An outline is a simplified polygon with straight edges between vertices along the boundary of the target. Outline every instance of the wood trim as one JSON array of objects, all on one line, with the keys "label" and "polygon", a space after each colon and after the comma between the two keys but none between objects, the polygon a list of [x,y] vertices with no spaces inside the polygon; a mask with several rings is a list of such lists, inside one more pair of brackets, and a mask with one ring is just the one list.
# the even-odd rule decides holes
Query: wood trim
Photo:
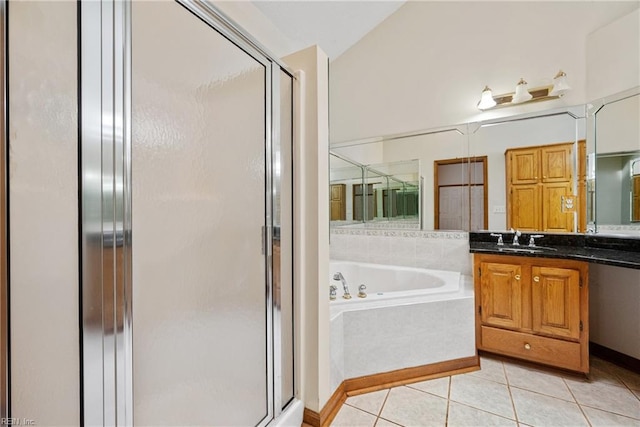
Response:
[{"label": "wood trim", "polygon": [[315,427],[323,427],[328,426],[335,417],[347,397],[344,380],[334,392],[319,413],[304,407],[303,422]]},{"label": "wood trim", "polygon": [[608,361],[624,368],[640,374],[640,360],[617,351],[593,342],[589,342],[589,347],[591,354],[604,360]]},{"label": "wood trim", "polygon": [[479,370],[480,367],[478,355],[469,357],[415,367],[407,368],[376,374],[344,380],[346,394],[350,396],[378,390],[451,375]]},{"label": "wood trim", "polygon": [[303,422],[314,427],[326,427],[330,425],[348,396],[352,396],[388,388],[447,376],[475,371],[480,369],[479,355],[415,367],[401,369],[382,373],[363,376],[345,380],[340,384],[319,413],[308,408],[304,408]]},{"label": "wood trim", "polygon": [[[574,144],[575,141],[569,141],[565,142],[561,142],[548,144],[540,145],[528,146],[524,146],[510,147],[505,150],[505,154],[509,151],[515,149],[517,150],[522,149],[534,149],[542,147],[550,147],[564,145],[570,144]],[[583,141],[587,141],[585,140],[578,140],[578,142]]]}]

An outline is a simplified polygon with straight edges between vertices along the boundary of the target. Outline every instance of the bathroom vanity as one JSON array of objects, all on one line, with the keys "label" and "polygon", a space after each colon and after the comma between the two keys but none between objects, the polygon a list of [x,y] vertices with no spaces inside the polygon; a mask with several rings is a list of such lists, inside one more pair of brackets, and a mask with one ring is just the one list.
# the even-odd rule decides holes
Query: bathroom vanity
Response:
[{"label": "bathroom vanity", "polygon": [[[579,372],[589,373],[589,263],[595,263],[636,269],[640,269],[640,239],[635,239],[573,234],[548,234],[535,242],[533,247],[526,244],[532,237],[524,234],[520,237],[520,245],[515,246],[509,237],[511,233],[505,233],[503,245],[498,245],[495,233],[471,232],[470,237],[470,250],[474,255],[473,271],[476,305],[476,339],[478,349]],[[545,246],[539,246],[539,241],[543,241]]]},{"label": "bathroom vanity", "polygon": [[532,258],[520,256],[485,254],[475,253],[474,258],[474,281],[476,300],[476,337],[478,349],[585,373],[589,372],[588,331],[588,266],[587,262],[561,260],[550,258]]}]

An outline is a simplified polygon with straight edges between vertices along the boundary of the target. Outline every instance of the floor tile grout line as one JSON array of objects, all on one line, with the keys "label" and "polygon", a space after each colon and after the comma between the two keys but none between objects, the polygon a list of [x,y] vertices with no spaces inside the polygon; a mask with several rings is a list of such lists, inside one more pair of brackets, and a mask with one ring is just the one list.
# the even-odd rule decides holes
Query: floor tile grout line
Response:
[{"label": "floor tile grout line", "polygon": [[450,375],[448,378],[447,403],[445,415],[445,427],[447,427],[449,423],[449,415],[451,399],[451,395],[452,379]]},{"label": "floor tile grout line", "polygon": [[473,409],[477,411],[482,412],[501,418],[505,420],[512,421],[518,423],[515,419],[507,417],[503,415],[492,412],[485,409],[481,409],[466,403],[464,403],[454,400],[449,401],[458,405],[465,406],[465,407]]},{"label": "floor tile grout line", "polygon": [[516,424],[520,425],[520,422],[516,408],[514,399],[513,397],[511,388],[508,374],[504,362],[502,362],[503,374],[504,374],[507,388],[511,402]]},{"label": "floor tile grout line", "polygon": [[[639,420],[640,418],[634,418],[634,417],[609,410],[596,407],[591,405],[585,404],[580,403],[574,393],[570,386],[564,377],[563,380],[567,386],[571,394],[574,398],[575,402],[580,408],[588,422],[590,422],[587,415],[583,412],[582,406],[619,416],[629,418],[635,420]],[[638,396],[634,394],[633,390],[627,387],[619,387],[614,384],[604,383],[603,384],[612,386],[617,387],[622,389],[626,388],[631,394],[633,396],[640,400]],[[590,380],[586,381],[591,385],[595,383]],[[615,376],[617,374],[612,374]]]},{"label": "floor tile grout line", "polygon": [[588,408],[597,410],[603,412],[609,413],[618,416],[630,419],[636,421],[640,421],[640,418],[636,418],[632,416],[623,414],[618,412],[615,412],[590,405],[584,404],[577,404],[581,407],[583,406]]},{"label": "floor tile grout line", "polygon": [[345,402],[341,407],[345,406],[345,405],[357,410],[373,416],[376,417],[378,416],[373,413]]},{"label": "floor tile grout line", "polygon": [[586,421],[589,426],[593,426],[592,425],[591,421],[582,407],[582,406],[575,395],[573,391],[565,379],[566,378],[562,378],[562,379],[566,386],[569,390],[570,393],[574,399],[579,409]]},{"label": "floor tile grout line", "polygon": [[[391,389],[390,387],[389,389],[388,389],[381,406],[378,412],[377,416],[379,419],[381,415],[385,405],[390,393]],[[377,421],[376,422],[377,424]]]}]

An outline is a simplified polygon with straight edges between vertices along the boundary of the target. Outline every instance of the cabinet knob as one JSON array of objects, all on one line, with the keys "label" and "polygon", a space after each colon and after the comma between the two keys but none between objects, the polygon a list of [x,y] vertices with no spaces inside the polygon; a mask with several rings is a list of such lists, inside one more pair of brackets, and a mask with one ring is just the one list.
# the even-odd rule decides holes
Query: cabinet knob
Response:
[{"label": "cabinet knob", "polygon": [[514,276],[515,280],[519,280],[518,281],[522,278],[521,277],[519,274]]},{"label": "cabinet knob", "polygon": [[531,349],[531,345],[529,343],[525,343],[524,347],[526,350],[530,350]]},{"label": "cabinet knob", "polygon": [[539,282],[539,280],[540,280],[538,276],[536,276],[533,278],[534,282]]}]

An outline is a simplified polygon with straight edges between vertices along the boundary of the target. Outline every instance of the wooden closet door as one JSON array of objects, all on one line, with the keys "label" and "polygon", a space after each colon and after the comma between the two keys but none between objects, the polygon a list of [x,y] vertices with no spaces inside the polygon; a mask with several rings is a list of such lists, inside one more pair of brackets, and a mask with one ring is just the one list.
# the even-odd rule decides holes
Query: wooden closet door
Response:
[{"label": "wooden closet door", "polygon": [[523,231],[536,231],[540,230],[540,186],[536,184],[531,185],[515,185],[510,188],[510,208],[509,223],[506,228],[511,227]]},{"label": "wooden closet door", "polygon": [[525,184],[536,184],[539,180],[539,149],[534,148],[532,149],[524,149],[510,150],[507,154],[510,167],[508,171],[510,175],[507,181],[514,185]]},{"label": "wooden closet door", "polygon": [[567,196],[572,194],[571,183],[560,182],[560,183],[542,184],[542,226],[541,230],[547,232],[574,232],[574,217],[573,213],[566,213],[562,211],[562,197]]},{"label": "wooden closet door", "polygon": [[332,184],[330,188],[330,220],[346,220],[346,184]]},{"label": "wooden closet door", "polygon": [[541,155],[541,159],[542,173],[541,182],[546,183],[566,182],[572,180],[573,172],[571,153],[572,145],[570,144],[543,147],[540,149]]}]

